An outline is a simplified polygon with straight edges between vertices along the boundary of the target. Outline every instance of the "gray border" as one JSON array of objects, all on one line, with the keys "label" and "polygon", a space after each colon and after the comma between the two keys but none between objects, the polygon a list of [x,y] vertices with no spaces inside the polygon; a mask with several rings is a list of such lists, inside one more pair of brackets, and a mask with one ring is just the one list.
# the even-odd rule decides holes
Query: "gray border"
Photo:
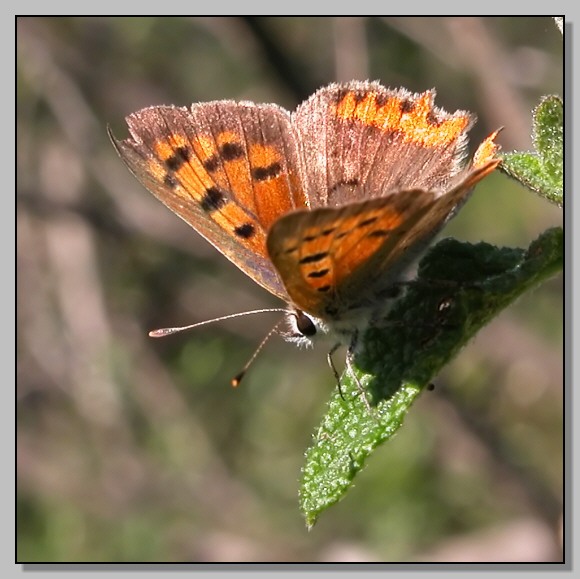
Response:
[{"label": "gray border", "polygon": [[[574,272],[572,266],[573,247],[571,245],[573,230],[574,213],[574,204],[571,197],[565,194],[574,190],[572,174],[573,140],[578,136],[573,133],[573,112],[572,107],[565,108],[564,123],[565,146],[564,151],[564,182],[565,202],[564,221],[565,241],[564,264],[564,357],[565,361],[564,368],[564,480],[563,513],[563,550],[565,563],[560,569],[573,570],[572,526],[573,526],[571,505],[573,507],[572,494],[572,419],[572,386],[573,382],[572,369],[572,333],[576,320],[565,313],[574,311],[572,305],[572,286]],[[572,96],[572,65],[574,58],[573,51],[573,24],[567,17],[564,28],[564,93],[563,97],[566,104],[573,103]]]},{"label": "gray border", "polygon": [[578,416],[578,397],[576,397],[576,407],[574,409],[573,384],[578,383],[577,368],[574,373],[572,352],[573,352],[574,335],[578,330],[578,311],[574,309],[572,302],[573,286],[578,291],[577,269],[573,268],[573,254],[578,255],[577,242],[573,237],[574,230],[573,223],[579,224],[578,207],[574,202],[573,152],[578,138],[578,126],[574,124],[573,88],[577,89],[578,78],[572,75],[573,62],[578,60],[578,43],[574,48],[573,39],[574,21],[567,16],[564,28],[564,98],[567,105],[565,109],[565,138],[564,161],[565,165],[564,184],[565,200],[564,223],[565,237],[564,290],[564,355],[566,363],[564,365],[564,433],[565,439],[564,452],[563,549],[566,569],[573,569],[574,555],[573,527],[578,518],[578,508],[574,509],[574,503],[572,495],[572,481],[578,478],[578,472],[574,473],[573,450],[573,415]]},{"label": "gray border", "polygon": [[[25,572],[80,572],[105,570],[122,572],[131,571],[141,571],[150,572],[159,571],[196,572],[196,577],[215,577],[215,572],[236,573],[242,575],[260,573],[284,572],[284,577],[292,577],[292,572],[300,573],[299,578],[303,579],[305,571],[341,573],[352,572],[354,577],[356,573],[381,571],[386,574],[395,571],[405,571],[405,577],[413,578],[412,571],[422,572],[429,571],[434,573],[441,572],[449,573],[451,571],[493,572],[493,579],[498,578],[497,571],[532,571],[537,572],[539,567],[542,571],[561,571],[571,567],[558,563],[545,563],[541,564],[531,563],[519,564],[511,563],[507,564],[489,563],[484,564],[462,563],[309,563],[218,563],[212,564],[206,563],[192,564],[186,563],[158,564],[154,563],[150,564],[143,563],[133,564],[26,564],[22,566]],[[539,576],[535,572],[534,579]]]},{"label": "gray border", "polygon": [[[571,245],[573,229],[572,222],[579,223],[579,216],[572,213],[577,210],[568,198],[565,215],[566,243],[565,310],[565,350],[568,363],[565,369],[565,436],[568,443],[565,447],[565,488],[564,551],[566,563],[562,564],[329,564],[127,564],[93,564],[49,565],[37,564],[15,565],[15,546],[14,519],[9,516],[15,512],[12,482],[4,482],[3,495],[7,504],[3,510],[3,548],[7,551],[1,559],[12,564],[2,566],[7,578],[21,570],[28,572],[67,572],[84,576],[89,571],[93,577],[96,572],[112,572],[145,571],[150,573],[171,571],[196,571],[200,577],[234,573],[242,575],[264,572],[272,574],[283,571],[285,576],[309,577],[308,570],[321,575],[327,572],[356,573],[362,571],[385,574],[395,571],[405,571],[405,577],[414,577],[427,571],[435,573],[454,571],[477,571],[480,577],[498,577],[497,571],[513,573],[534,571],[535,578],[556,571],[568,571],[573,569],[573,523],[570,516],[573,508],[571,479],[573,481],[572,462],[572,386],[576,372],[572,365],[573,328],[578,326],[578,311],[572,307],[573,287],[579,288],[572,278],[575,273],[572,268],[574,249]],[[579,63],[578,54],[574,54],[573,32],[574,16],[567,16],[565,27],[565,71],[567,79],[572,79],[573,57]],[[7,28],[2,36],[4,42],[12,42],[9,49],[2,51],[2,59],[6,61],[4,71],[12,71],[14,66],[12,57],[15,11],[10,11],[1,21],[3,27]],[[574,146],[568,137],[565,155],[566,162],[566,192],[573,192],[572,162]],[[568,80],[565,83],[565,97],[568,105],[566,119],[567,129],[573,128],[572,88]],[[9,437],[2,437],[3,453],[9,460],[15,450]],[[9,305],[3,319],[11,319],[14,314],[10,300],[3,299],[3,303]],[[497,2],[495,7],[499,14],[505,11],[505,3]],[[14,345],[2,348],[3,356],[9,356]],[[10,400],[2,406],[9,413],[13,407]],[[1,231],[6,235],[13,230],[7,223]],[[13,397],[8,387],[2,390],[3,396]],[[312,12],[312,6],[304,2],[305,13]],[[46,6],[38,3],[39,13],[46,12]],[[0,246],[5,254],[10,244],[6,243]],[[7,114],[3,120],[13,121],[14,115]],[[120,10],[118,2],[106,7]],[[28,11],[36,8],[30,1],[27,5]],[[5,420],[5,424],[11,424],[15,420],[13,410],[11,421]],[[1,263],[13,263],[11,259],[5,257]],[[10,218],[11,213],[5,210],[2,216]],[[9,205],[13,206],[13,199],[6,195]],[[143,10],[143,5],[135,3],[135,8]],[[302,6],[293,2],[291,7],[295,9]],[[56,12],[56,6],[52,2],[51,9]],[[525,5],[524,10],[530,10],[530,5]],[[132,8],[129,2],[123,8]],[[11,175],[7,166],[5,175]],[[438,3],[437,7],[439,12],[442,4]],[[492,8],[488,2],[486,8]],[[10,431],[15,432],[14,425]]]}]

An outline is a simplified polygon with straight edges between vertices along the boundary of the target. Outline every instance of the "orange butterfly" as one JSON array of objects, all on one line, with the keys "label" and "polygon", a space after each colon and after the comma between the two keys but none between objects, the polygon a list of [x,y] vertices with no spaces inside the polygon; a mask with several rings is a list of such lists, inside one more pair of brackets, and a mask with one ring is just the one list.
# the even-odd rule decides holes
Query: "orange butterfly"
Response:
[{"label": "orange butterfly", "polygon": [[276,105],[247,102],[217,101],[184,107],[160,106],[145,108],[126,117],[131,136],[121,142],[110,135],[118,153],[140,182],[250,277],[286,303],[292,338],[309,341],[319,330],[336,334],[339,342],[352,345],[364,327],[384,310],[393,284],[467,198],[474,185],[497,167],[495,132],[482,143],[470,163],[464,166],[467,133],[475,118],[464,110],[450,114],[433,105],[434,90],[415,95],[404,89],[389,90],[377,82],[353,82],[322,87],[292,113]]}]

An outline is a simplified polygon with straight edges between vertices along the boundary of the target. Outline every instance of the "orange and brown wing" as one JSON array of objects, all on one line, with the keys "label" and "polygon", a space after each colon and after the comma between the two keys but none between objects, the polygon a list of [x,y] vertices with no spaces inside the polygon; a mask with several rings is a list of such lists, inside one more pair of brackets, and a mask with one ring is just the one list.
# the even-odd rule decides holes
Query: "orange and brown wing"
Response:
[{"label": "orange and brown wing", "polygon": [[494,159],[474,169],[455,187],[443,196],[420,189],[409,189],[390,196],[352,204],[339,208],[321,208],[310,211],[298,211],[283,217],[274,225],[268,237],[269,254],[283,281],[293,304],[308,313],[329,322],[336,320],[358,308],[372,307],[381,293],[397,280],[401,273],[441,228],[477,182],[494,170],[499,161]]},{"label": "orange and brown wing", "polygon": [[402,236],[420,220],[432,204],[434,195],[420,191],[418,195],[393,196],[350,204],[341,208],[321,208],[310,211],[298,211],[283,217],[274,225],[268,237],[268,248],[269,254],[281,277],[293,304],[300,309],[312,315],[327,321],[355,308],[361,297],[360,292],[367,290],[372,282],[369,265],[379,253],[393,252]]},{"label": "orange and brown wing", "polygon": [[292,122],[300,136],[306,165],[309,169],[308,190],[313,206],[338,206],[365,199],[379,197],[405,189],[421,189],[441,192],[447,189],[451,180],[461,169],[466,154],[467,134],[475,118],[463,110],[450,114],[434,105],[435,90],[414,94],[404,89],[388,89],[376,82],[354,82],[330,85],[319,90],[300,106],[292,116]]},{"label": "orange and brown wing", "polygon": [[218,101],[193,105],[191,109],[169,106],[150,107],[129,115],[126,119],[131,135],[126,141],[111,138],[120,156],[139,181],[164,204],[190,225],[244,272],[274,295],[287,300],[286,292],[267,254],[266,239],[269,228],[282,215],[295,209],[306,207],[301,164],[296,140],[288,112],[274,105],[256,105],[249,102]]}]

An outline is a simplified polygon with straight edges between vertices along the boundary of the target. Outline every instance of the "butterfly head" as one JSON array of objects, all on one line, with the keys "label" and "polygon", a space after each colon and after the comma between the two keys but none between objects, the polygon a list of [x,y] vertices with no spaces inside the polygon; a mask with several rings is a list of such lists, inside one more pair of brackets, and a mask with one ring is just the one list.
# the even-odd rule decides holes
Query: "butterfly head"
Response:
[{"label": "butterfly head", "polygon": [[319,319],[306,313],[298,308],[292,308],[286,311],[285,317],[286,325],[286,329],[281,332],[282,337],[287,341],[294,343],[301,347],[312,347],[317,335],[328,333],[328,327]]}]

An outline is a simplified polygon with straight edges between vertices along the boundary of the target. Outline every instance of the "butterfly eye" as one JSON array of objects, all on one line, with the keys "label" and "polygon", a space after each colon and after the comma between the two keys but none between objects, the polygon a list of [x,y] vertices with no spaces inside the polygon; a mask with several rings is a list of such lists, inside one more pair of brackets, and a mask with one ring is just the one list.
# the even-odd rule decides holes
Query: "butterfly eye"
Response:
[{"label": "butterfly eye", "polygon": [[299,332],[304,336],[309,337],[314,336],[317,332],[316,326],[310,317],[306,314],[300,310],[296,310],[295,314],[296,322],[296,327]]}]

